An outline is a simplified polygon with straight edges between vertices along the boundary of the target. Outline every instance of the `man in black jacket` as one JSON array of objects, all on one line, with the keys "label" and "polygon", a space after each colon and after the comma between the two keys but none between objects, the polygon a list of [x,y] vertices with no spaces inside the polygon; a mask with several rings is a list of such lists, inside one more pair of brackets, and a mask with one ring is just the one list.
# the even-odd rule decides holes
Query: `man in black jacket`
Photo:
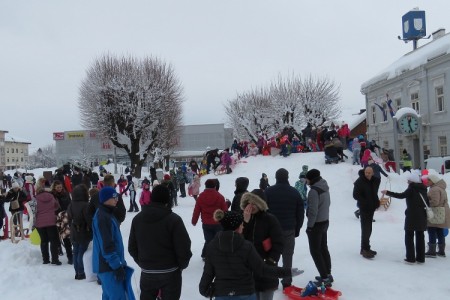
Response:
[{"label": "man in black jacket", "polygon": [[361,233],[361,247],[360,254],[365,258],[373,258],[378,252],[371,250],[370,239],[372,232],[372,223],[375,210],[379,207],[378,188],[379,184],[375,178],[373,169],[369,165],[363,170],[359,170],[359,178],[354,182],[353,197],[357,202],[360,211]]},{"label": "man in black jacket", "polygon": [[191,241],[181,217],[171,211],[170,206],[171,201],[169,189],[162,185],[157,185],[152,191],[152,202],[148,205],[142,207],[142,211],[133,218],[129,237],[128,250],[130,254],[142,270],[140,279],[141,299],[156,299],[160,289],[162,299],[180,299],[182,283],[182,270],[187,268],[192,255],[191,248]]},{"label": "man in black jacket", "polygon": [[[289,184],[288,179],[289,173],[285,168],[281,168],[276,171],[275,177],[276,179],[276,184],[266,189],[265,193],[270,213],[276,216],[280,223],[283,231],[284,242],[284,246],[282,254],[283,267],[291,268],[295,245],[295,237],[298,237],[304,220],[304,203],[299,192]],[[292,284],[292,276],[282,278],[281,282],[284,288]]]}]

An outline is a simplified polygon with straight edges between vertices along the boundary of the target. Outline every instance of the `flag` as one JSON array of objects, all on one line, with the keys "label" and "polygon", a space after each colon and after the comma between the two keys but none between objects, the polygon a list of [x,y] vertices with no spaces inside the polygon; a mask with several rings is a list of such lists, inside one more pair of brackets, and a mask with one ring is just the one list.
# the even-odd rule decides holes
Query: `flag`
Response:
[{"label": "flag", "polygon": [[392,101],[389,97],[387,101],[387,106],[388,106],[391,117],[393,117],[395,114],[395,112],[393,108],[392,107]]},{"label": "flag", "polygon": [[376,103],[374,103],[375,105],[379,107],[382,112],[383,116],[383,121],[386,122],[387,120],[387,115],[386,110],[383,108],[384,107]]}]

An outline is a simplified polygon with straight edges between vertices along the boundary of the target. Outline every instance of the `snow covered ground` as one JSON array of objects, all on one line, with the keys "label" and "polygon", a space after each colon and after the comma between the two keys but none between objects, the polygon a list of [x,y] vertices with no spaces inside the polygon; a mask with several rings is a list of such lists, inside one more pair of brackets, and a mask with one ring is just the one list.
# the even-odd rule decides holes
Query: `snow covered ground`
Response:
[{"label": "snow covered ground", "polygon": [[[405,256],[403,224],[405,205],[404,200],[392,199],[391,207],[386,211],[382,209],[376,212],[371,244],[373,249],[378,251],[376,258],[371,260],[364,259],[359,255],[360,245],[360,225],[353,212],[356,208],[352,195],[353,183],[360,167],[351,165],[350,161],[336,165],[324,165],[323,153],[310,153],[306,154],[294,154],[289,157],[252,157],[237,165],[232,174],[218,176],[221,184],[220,192],[227,198],[232,199],[234,190],[234,180],[241,175],[250,178],[249,191],[257,187],[262,173],[268,174],[270,185],[275,183],[275,171],[282,166],[290,172],[289,181],[292,186],[297,179],[303,165],[319,169],[324,179],[329,183],[332,202],[330,212],[329,247],[333,265],[332,272],[335,279],[334,288],[343,292],[340,299],[368,300],[373,299],[448,299],[450,292],[450,249],[447,258],[427,259],[425,264],[408,265],[402,262]],[[65,257],[61,257],[62,266],[43,265],[39,248],[24,240],[15,245],[8,240],[0,242],[0,295],[1,300],[24,299],[38,300],[43,299],[101,299],[101,287],[94,282],[78,281],[74,280],[74,270]],[[189,300],[204,299],[198,292],[198,285],[202,272],[203,263],[200,257],[203,241],[201,224],[194,227],[190,222],[194,205],[194,198],[179,198],[179,206],[173,210],[184,219],[192,241],[193,256],[189,266],[183,273],[183,286],[181,299]],[[309,253],[305,228],[296,240],[293,266],[306,270],[304,274],[294,278],[293,282],[296,286],[303,287],[318,274]],[[380,190],[386,188],[399,192],[406,190],[406,180],[404,175],[390,174],[390,183],[383,176]],[[139,296],[139,269],[130,256],[126,255],[127,263],[136,269],[133,280],[135,295]],[[131,221],[135,213],[127,213],[127,217],[121,228],[124,241],[127,242]],[[287,299],[280,289],[276,293],[274,299]],[[202,178],[202,186],[206,179],[214,177],[214,174]],[[443,177],[450,184],[450,173]],[[43,170],[34,170],[35,175],[40,175]]]}]

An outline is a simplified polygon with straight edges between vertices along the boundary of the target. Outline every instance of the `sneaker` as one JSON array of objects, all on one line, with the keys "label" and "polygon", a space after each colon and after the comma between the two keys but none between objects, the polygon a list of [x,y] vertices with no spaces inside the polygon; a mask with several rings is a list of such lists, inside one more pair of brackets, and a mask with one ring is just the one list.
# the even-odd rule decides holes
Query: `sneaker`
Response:
[{"label": "sneaker", "polygon": [[364,258],[370,259],[374,258],[375,255],[374,254],[369,251],[371,250],[361,250],[360,253]]},{"label": "sneaker", "polygon": [[410,264],[415,264],[416,261],[414,260],[410,260],[405,258],[404,261],[405,263]]},{"label": "sneaker", "polygon": [[49,264],[51,262],[49,260],[45,260],[44,259],[43,264]]},{"label": "sneaker", "polygon": [[59,260],[55,261],[52,261],[51,264],[56,265],[58,266],[62,264]]},{"label": "sneaker", "polygon": [[[322,282],[325,287],[332,287],[332,282],[330,278],[329,277],[325,278],[318,277],[320,278],[318,280],[313,283],[318,287],[322,286]],[[317,277],[316,278],[317,280]]]},{"label": "sneaker", "polygon": [[139,209],[135,209],[134,212],[139,212]]}]

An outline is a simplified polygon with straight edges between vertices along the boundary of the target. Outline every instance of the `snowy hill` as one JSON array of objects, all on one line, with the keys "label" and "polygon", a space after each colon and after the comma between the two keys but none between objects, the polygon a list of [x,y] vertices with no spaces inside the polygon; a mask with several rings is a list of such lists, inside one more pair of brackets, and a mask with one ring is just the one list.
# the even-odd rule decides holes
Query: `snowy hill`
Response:
[{"label": "snowy hill", "polygon": [[[329,240],[329,247],[332,259],[332,271],[335,281],[333,287],[343,293],[340,299],[366,300],[371,299],[446,299],[450,293],[448,281],[450,273],[450,257],[444,258],[427,259],[425,264],[408,265],[403,263],[405,255],[403,223],[405,206],[404,200],[392,199],[392,205],[386,212],[383,208],[376,212],[371,242],[373,249],[379,252],[374,260],[368,260],[359,255],[360,245],[360,224],[353,213],[357,206],[352,196],[353,184],[360,167],[351,165],[351,161],[334,165],[324,165],[323,153],[309,153],[307,154],[294,154],[289,157],[252,157],[237,165],[232,174],[218,176],[221,184],[220,191],[226,198],[232,199],[234,190],[234,182],[237,177],[244,176],[250,179],[249,191],[258,187],[262,172],[267,174],[271,185],[275,183],[275,171],[282,166],[289,171],[289,183],[294,186],[303,165],[319,169],[323,178],[327,181],[330,187],[331,197]],[[23,299],[39,300],[44,299],[101,299],[101,287],[94,282],[75,281],[73,266],[68,265],[66,257],[61,257],[62,267],[43,265],[39,248],[26,241],[14,244],[7,240],[0,242],[0,265],[3,269],[0,273],[0,292],[2,300]],[[200,223],[195,227],[190,224],[195,199],[189,198],[179,198],[179,206],[173,210],[182,217],[191,236],[193,256],[189,266],[183,273],[182,300],[206,299],[198,294],[198,284],[201,276],[203,265],[200,255],[204,240]],[[296,242],[293,266],[306,270],[304,274],[294,278],[293,284],[303,287],[318,274],[310,255],[304,226]],[[390,182],[383,177],[380,190],[386,188],[399,192],[407,188],[405,175],[390,174]],[[132,218],[136,213],[127,213],[127,218],[120,228],[125,242],[127,242]],[[139,270],[131,257],[126,255],[127,263],[136,269],[133,281],[135,292],[139,296]],[[276,293],[274,299],[287,299],[279,289]],[[209,175],[202,178],[202,186],[206,179],[214,177]],[[445,180],[450,183],[450,175],[445,175]],[[128,198],[125,197],[125,203],[128,209]],[[38,170],[34,170],[35,175],[40,175]]]}]

